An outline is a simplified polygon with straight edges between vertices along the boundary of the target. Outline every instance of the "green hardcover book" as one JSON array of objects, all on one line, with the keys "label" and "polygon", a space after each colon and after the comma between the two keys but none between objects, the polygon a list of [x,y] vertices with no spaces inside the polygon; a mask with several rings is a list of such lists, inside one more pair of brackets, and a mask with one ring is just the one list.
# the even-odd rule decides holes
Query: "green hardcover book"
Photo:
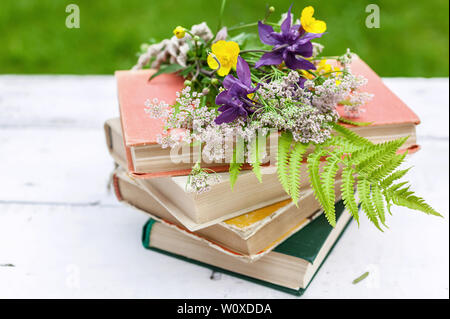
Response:
[{"label": "green hardcover book", "polygon": [[335,203],[337,221],[336,228],[331,227],[323,214],[286,240],[272,251],[253,263],[245,263],[235,257],[231,253],[228,255],[209,247],[207,243],[185,234],[166,224],[150,219],[143,228],[142,240],[144,247],[162,253],[221,272],[235,276],[298,296],[302,295],[351,220],[351,216],[344,208],[342,201]]}]

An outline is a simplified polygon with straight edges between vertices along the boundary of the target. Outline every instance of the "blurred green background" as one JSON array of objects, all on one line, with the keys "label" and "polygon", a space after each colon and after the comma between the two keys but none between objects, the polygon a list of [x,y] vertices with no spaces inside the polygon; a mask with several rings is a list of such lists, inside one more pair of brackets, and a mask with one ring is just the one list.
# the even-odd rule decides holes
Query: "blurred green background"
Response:
[{"label": "blurred green background", "polygon": [[[189,27],[204,20],[215,31],[220,4],[220,0],[73,0],[69,1],[55,0],[0,0],[0,73],[53,73],[76,74],[111,74],[117,69],[127,69],[133,66],[141,43],[151,38],[158,40],[172,36],[172,29],[178,25]],[[328,32],[319,42],[326,46],[324,55],[340,55],[349,47],[363,58],[382,76],[393,76],[448,77],[449,70],[449,2],[445,0],[412,1],[408,0],[352,0],[304,0],[228,0],[224,16],[224,25],[231,26],[244,22],[253,22],[264,17],[266,2],[277,9],[271,21],[277,21],[281,13],[287,10],[290,4],[294,3],[294,14],[298,16],[304,6],[313,5],[316,10],[315,17],[327,22]],[[380,6],[381,28],[369,30],[365,25],[366,16],[365,7],[372,2]],[[69,29],[65,27],[66,14],[65,9],[72,2],[80,7],[80,29]]]}]

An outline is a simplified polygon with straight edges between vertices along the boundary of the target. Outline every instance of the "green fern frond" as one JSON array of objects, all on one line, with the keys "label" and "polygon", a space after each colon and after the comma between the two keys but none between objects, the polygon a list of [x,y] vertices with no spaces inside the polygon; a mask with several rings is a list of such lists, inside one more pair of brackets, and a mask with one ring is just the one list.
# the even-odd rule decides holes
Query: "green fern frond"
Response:
[{"label": "green fern frond", "polygon": [[288,175],[288,167],[289,155],[293,138],[292,134],[289,132],[283,131],[280,136],[278,141],[277,164],[277,173],[279,181],[286,193],[290,194],[289,180]]},{"label": "green fern frond", "polygon": [[321,184],[320,175],[320,161],[321,157],[325,155],[327,151],[325,151],[319,147],[316,147],[316,150],[308,156],[307,161],[308,167],[308,171],[312,188],[316,198],[319,202],[324,210],[325,215],[328,221],[331,226],[335,227],[336,223],[336,217],[334,211],[334,203],[330,208],[328,201]]},{"label": "green fern frond", "polygon": [[386,177],[385,179],[380,182],[380,186],[385,189],[392,185],[393,182],[401,178],[405,175],[407,174],[407,173],[411,168],[411,167],[406,169],[393,172],[390,176]]},{"label": "green fern frond", "polygon": [[359,227],[359,213],[358,206],[355,199],[354,194],[354,188],[355,180],[353,175],[354,173],[353,169],[349,166],[343,167],[342,176],[342,181],[341,192],[343,201],[345,206],[349,211],[353,217],[357,222]]},{"label": "green fern frond", "polygon": [[237,146],[236,145],[233,151],[233,155],[232,160],[229,167],[230,183],[232,191],[233,189],[243,165],[243,163],[238,161],[239,158],[242,150]]},{"label": "green fern frond", "polygon": [[410,191],[409,192],[409,188],[401,189],[397,190],[391,193],[390,195],[394,204],[399,206],[403,206],[411,209],[420,211],[424,213],[441,217],[443,216],[440,214],[429,205],[425,202],[423,198],[416,196]]},{"label": "green fern frond", "polygon": [[361,206],[370,221],[381,231],[383,231],[380,226],[378,222],[378,215],[373,205],[370,194],[370,184],[365,180],[359,180],[357,185],[358,193],[361,202]]},{"label": "green fern frond", "polygon": [[405,158],[407,153],[403,153],[405,154],[398,155],[394,155],[389,161],[385,162],[369,174],[368,179],[374,181],[379,181],[385,178],[402,164]]},{"label": "green fern frond", "polygon": [[340,122],[356,126],[367,126],[372,124],[372,122],[357,122],[350,120],[346,118],[341,117],[337,120]]},{"label": "green fern frond", "polygon": [[[358,162],[354,163],[358,168],[358,172],[362,172],[369,173],[385,163],[389,162],[395,156],[398,149],[407,139],[404,138],[396,140],[387,142],[375,145],[373,149],[375,150]],[[354,160],[353,156],[351,160]]]},{"label": "green fern frond", "polygon": [[389,195],[392,194],[399,189],[405,185],[409,183],[405,181],[406,182],[403,182],[396,184],[393,185],[385,191],[385,194]]},{"label": "green fern frond", "polygon": [[371,190],[372,188],[372,197],[374,205],[381,223],[386,227],[387,227],[386,223],[385,222],[385,216],[384,201],[382,193],[378,185],[374,184],[373,184]]},{"label": "green fern frond", "polygon": [[322,174],[320,176],[325,197],[327,201],[327,205],[330,209],[330,213],[335,214],[335,208],[334,210],[335,200],[335,190],[334,188],[336,175],[339,169],[339,162],[341,161],[340,156],[336,156],[332,157],[331,156],[326,159],[327,163],[324,167]]},{"label": "green fern frond", "polygon": [[308,144],[304,144],[299,142],[296,142],[290,155],[289,160],[289,193],[294,203],[297,204],[299,198],[300,184],[301,171],[300,170],[303,158],[303,156],[308,148]]},{"label": "green fern frond", "polygon": [[352,143],[352,142],[348,140],[341,136],[332,136],[326,141],[321,145],[324,147],[328,147],[330,146],[334,149],[338,149],[340,151],[347,153],[351,153],[356,151],[360,149],[361,147]]},{"label": "green fern frond", "polygon": [[340,134],[345,138],[353,142],[353,144],[360,146],[369,146],[374,144],[368,140],[365,138],[360,136],[347,128],[336,123],[333,123],[332,126],[334,130]]}]

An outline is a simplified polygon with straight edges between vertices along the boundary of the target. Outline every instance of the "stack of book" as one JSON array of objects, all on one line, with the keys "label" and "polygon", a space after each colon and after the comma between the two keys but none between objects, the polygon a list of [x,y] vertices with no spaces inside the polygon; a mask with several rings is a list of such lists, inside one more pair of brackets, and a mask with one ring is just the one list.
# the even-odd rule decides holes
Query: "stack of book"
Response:
[{"label": "stack of book", "polygon": [[[267,167],[261,184],[251,172],[243,172],[232,190],[229,184],[228,168],[226,164],[209,163],[209,167],[222,176],[219,183],[214,184],[208,192],[198,194],[186,191],[186,183],[195,158],[199,155],[194,151],[171,154],[170,148],[163,149],[156,141],[164,129],[162,121],[148,116],[144,110],[144,102],[148,99],[158,98],[168,103],[175,102],[176,94],[183,86],[183,79],[171,74],[161,75],[148,82],[153,70],[116,71],[120,112],[120,118],[107,120],[105,124],[106,141],[109,151],[117,166],[113,176],[114,189],[118,200],[149,215],[149,220],[143,228],[142,242],[146,248],[298,295],[303,293],[349,223],[351,217],[340,200],[335,203],[337,222],[334,228],[329,225],[307,183],[302,190],[298,205],[292,202],[281,186],[274,170]],[[380,78],[362,61],[358,59],[352,65],[353,72],[365,76],[368,80],[366,91],[374,94],[374,98],[364,107],[365,111],[358,120],[372,123],[367,126],[349,127],[370,140],[377,143],[408,136],[404,148],[410,153],[418,149],[415,137],[415,127],[419,122],[418,117],[384,85]],[[339,180],[335,186],[336,198],[339,199]],[[304,175],[303,180],[307,180],[307,171]]]}]

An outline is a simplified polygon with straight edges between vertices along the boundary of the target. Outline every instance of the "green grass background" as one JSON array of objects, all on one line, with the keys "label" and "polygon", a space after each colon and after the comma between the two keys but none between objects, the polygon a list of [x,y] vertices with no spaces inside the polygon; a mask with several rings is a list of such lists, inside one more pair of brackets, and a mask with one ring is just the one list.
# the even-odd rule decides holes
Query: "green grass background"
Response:
[{"label": "green grass background", "polygon": [[[217,24],[220,0],[0,0],[0,73],[112,74],[114,70],[130,68],[134,64],[140,44],[151,38],[159,40],[171,36],[173,28],[178,25],[187,27],[205,20],[213,30]],[[315,17],[327,21],[328,33],[319,41],[326,46],[325,55],[340,55],[349,47],[363,58],[382,76],[419,76],[424,77],[449,76],[449,0],[429,0],[425,1],[411,0],[310,0],[306,1],[292,0],[228,0],[224,16],[224,24],[230,26],[243,22],[253,22],[263,17],[266,3],[276,8],[276,13],[271,20],[277,21],[281,12],[286,11],[290,4],[294,3],[294,14],[299,15],[303,6],[312,5],[316,8]],[[371,3],[379,4],[381,14],[381,29],[369,29],[365,27],[366,6]],[[74,3],[80,6],[80,29],[69,29],[65,28],[66,5]]]}]

